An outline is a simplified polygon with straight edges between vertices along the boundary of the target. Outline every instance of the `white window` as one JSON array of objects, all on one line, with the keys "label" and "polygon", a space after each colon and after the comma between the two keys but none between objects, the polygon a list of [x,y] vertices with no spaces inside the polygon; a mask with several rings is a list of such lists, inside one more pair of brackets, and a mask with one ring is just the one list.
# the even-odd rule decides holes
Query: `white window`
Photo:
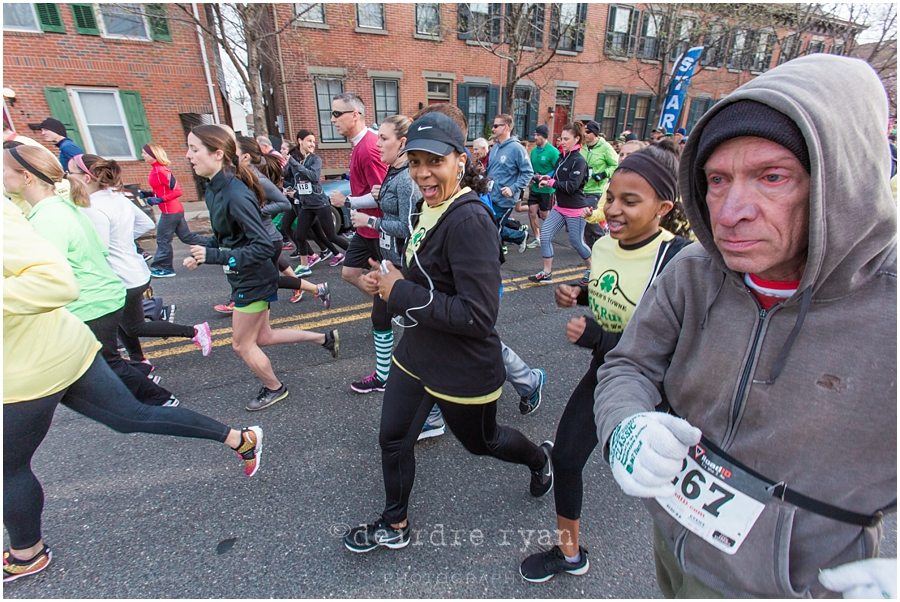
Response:
[{"label": "white window", "polygon": [[384,13],[384,6],[380,3],[361,3],[357,5],[357,20],[359,28],[365,28],[381,30],[385,30]]},{"label": "white window", "polygon": [[324,5],[321,3],[295,3],[295,15],[297,15],[297,21],[305,23],[316,23],[325,24],[325,16]]},{"label": "white window", "polygon": [[131,39],[150,40],[150,30],[140,4],[99,4],[103,34],[107,37]]},{"label": "white window", "polygon": [[85,146],[86,152],[117,160],[135,160],[134,147],[122,104],[117,91],[100,89],[70,89],[70,96]]},{"label": "white window", "polygon": [[449,103],[451,100],[451,82],[447,81],[433,80],[427,80],[427,103],[429,104]]},{"label": "white window", "polygon": [[374,85],[375,117],[376,123],[381,124],[387,117],[399,114],[399,93],[397,80],[387,80],[377,79],[373,81]]},{"label": "white window", "polygon": [[3,2],[3,26],[4,30],[37,32],[41,31],[34,5],[30,3],[24,4],[12,4],[8,2]]},{"label": "white window", "polygon": [[434,3],[418,3],[416,6],[416,33],[422,35],[439,37],[441,33],[440,26],[440,4]]},{"label": "white window", "polygon": [[469,126],[468,139],[472,140],[484,135],[487,117],[488,99],[489,90],[485,87],[470,87],[468,93],[468,103],[466,115]]},{"label": "white window", "polygon": [[317,78],[315,81],[315,87],[317,104],[318,118],[320,130],[320,140],[323,142],[344,142],[345,138],[338,133],[337,130],[331,122],[331,103],[333,97],[343,93],[343,80],[332,78]]}]

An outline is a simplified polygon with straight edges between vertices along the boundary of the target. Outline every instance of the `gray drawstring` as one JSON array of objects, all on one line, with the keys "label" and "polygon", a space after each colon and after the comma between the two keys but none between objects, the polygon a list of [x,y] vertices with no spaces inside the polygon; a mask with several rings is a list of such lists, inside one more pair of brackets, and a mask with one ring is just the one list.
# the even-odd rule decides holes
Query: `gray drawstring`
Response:
[{"label": "gray drawstring", "polygon": [[701,320],[700,328],[702,331],[705,327],[709,314],[711,308],[721,291],[727,279],[727,275],[724,273],[722,273],[722,279],[719,284],[714,295],[711,300],[707,303],[702,321]]},{"label": "gray drawstring", "polygon": [[800,309],[798,317],[784,345],[775,360],[770,377],[764,381],[758,381],[754,380],[754,383],[770,385],[775,383],[783,370],[786,364],[787,357],[797,338],[804,322],[810,306],[812,297],[812,289],[809,287],[803,291],[800,305]]}]

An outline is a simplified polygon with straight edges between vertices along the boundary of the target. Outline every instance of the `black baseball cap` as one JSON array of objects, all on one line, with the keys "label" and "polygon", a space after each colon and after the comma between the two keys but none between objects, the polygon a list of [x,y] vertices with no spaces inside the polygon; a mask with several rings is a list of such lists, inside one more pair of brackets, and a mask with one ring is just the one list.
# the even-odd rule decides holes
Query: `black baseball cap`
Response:
[{"label": "black baseball cap", "polygon": [[36,124],[28,124],[30,129],[35,131],[45,129],[49,130],[61,136],[66,137],[67,135],[67,131],[64,125],[59,120],[52,118],[46,118],[43,122]]},{"label": "black baseball cap", "polygon": [[535,127],[535,134],[541,136],[545,138],[549,138],[549,130],[548,126],[542,124]]},{"label": "black baseball cap", "polygon": [[408,130],[406,144],[402,152],[414,151],[423,151],[444,157],[454,151],[465,154],[465,134],[450,117],[438,112],[432,112],[424,115],[412,123]]}]

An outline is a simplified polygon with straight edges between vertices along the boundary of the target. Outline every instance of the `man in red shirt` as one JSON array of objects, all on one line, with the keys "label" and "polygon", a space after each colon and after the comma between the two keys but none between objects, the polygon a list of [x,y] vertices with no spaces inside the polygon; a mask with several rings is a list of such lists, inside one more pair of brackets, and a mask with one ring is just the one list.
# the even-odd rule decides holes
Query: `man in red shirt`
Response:
[{"label": "man in red shirt", "polygon": [[358,393],[367,393],[384,390],[389,371],[393,345],[393,332],[386,304],[375,294],[377,290],[368,288],[361,277],[369,268],[369,258],[380,262],[383,258],[380,251],[379,232],[371,227],[376,219],[383,215],[371,193],[373,186],[380,186],[388,170],[388,165],[381,161],[377,141],[377,134],[365,126],[365,107],[360,97],[353,93],[343,93],[332,98],[332,114],[331,121],[339,134],[347,138],[353,146],[349,168],[351,195],[345,196],[337,190],[331,193],[331,203],[338,207],[347,204],[352,209],[369,215],[369,227],[358,227],[345,254],[342,271],[342,278],[373,298],[372,322],[376,359],[376,368],[374,372],[358,381],[351,383],[351,389]]}]

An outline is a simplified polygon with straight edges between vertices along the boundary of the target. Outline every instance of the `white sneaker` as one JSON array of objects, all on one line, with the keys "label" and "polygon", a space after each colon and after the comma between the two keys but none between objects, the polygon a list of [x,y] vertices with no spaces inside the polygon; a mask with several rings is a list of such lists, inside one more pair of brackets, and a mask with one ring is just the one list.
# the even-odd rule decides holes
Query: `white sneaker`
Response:
[{"label": "white sneaker", "polygon": [[173,394],[163,405],[162,403],[162,407],[178,407],[180,403],[180,402]]},{"label": "white sneaker", "polygon": [[212,348],[212,340],[211,331],[208,322],[204,322],[194,326],[195,330],[195,335],[192,340],[196,346],[200,349],[204,357],[208,356],[211,352]]},{"label": "white sneaker", "polygon": [[541,242],[539,237],[535,237],[532,241],[527,244],[527,248],[532,249],[540,247]]},{"label": "white sneaker", "polygon": [[423,426],[422,430],[418,436],[416,441],[420,441],[424,439],[440,436],[445,434],[445,425],[442,421],[440,424],[429,424],[427,421]]}]

